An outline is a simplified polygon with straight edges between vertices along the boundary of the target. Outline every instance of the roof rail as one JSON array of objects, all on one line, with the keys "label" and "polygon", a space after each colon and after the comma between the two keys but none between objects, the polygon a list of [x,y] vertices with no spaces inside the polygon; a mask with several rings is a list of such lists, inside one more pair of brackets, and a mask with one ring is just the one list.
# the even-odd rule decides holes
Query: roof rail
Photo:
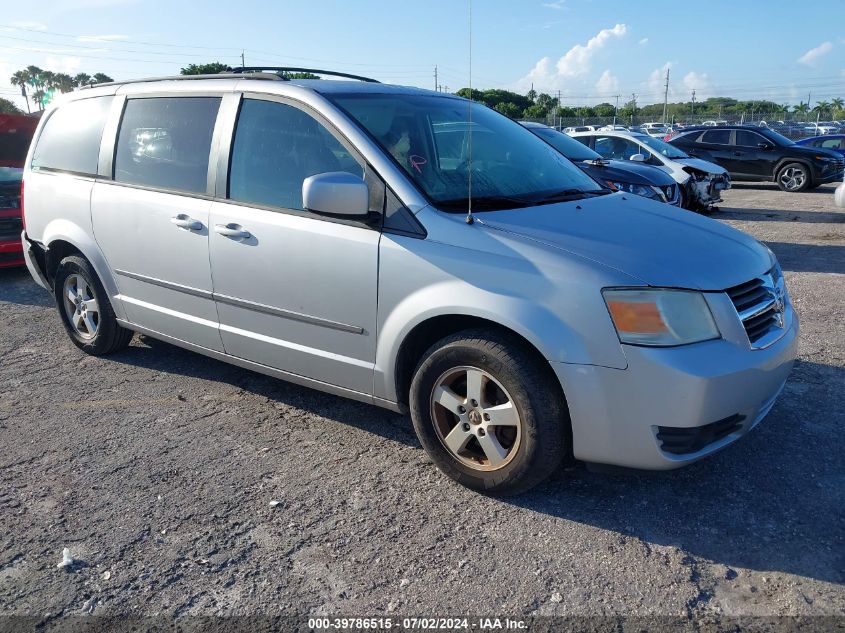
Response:
[{"label": "roof rail", "polygon": [[211,79],[232,78],[255,79],[271,80],[278,81],[284,79],[275,73],[250,72],[242,73],[226,72],[215,74],[182,75],[153,77],[119,81],[107,82],[83,86],[79,89],[86,89],[104,86],[116,86],[137,83],[142,83],[173,80],[194,80]]},{"label": "roof rail", "polygon": [[287,80],[283,73],[309,73],[317,75],[323,75],[339,77],[371,83],[381,83],[374,79],[357,75],[340,72],[309,68],[291,67],[257,66],[243,66],[234,68],[230,71],[224,71],[224,75],[226,72],[245,74],[264,74],[268,73],[273,74],[278,74],[280,79]]}]

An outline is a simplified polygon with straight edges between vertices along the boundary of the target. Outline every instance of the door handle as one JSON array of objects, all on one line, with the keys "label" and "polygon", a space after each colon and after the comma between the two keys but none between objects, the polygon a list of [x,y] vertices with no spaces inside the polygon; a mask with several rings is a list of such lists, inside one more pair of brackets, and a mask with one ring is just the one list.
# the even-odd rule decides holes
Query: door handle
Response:
[{"label": "door handle", "polygon": [[178,214],[170,219],[171,222],[178,227],[193,231],[197,231],[202,229],[203,225],[200,221],[192,219],[191,217],[186,214]]},{"label": "door handle", "polygon": [[239,225],[234,223],[230,223],[225,225],[217,224],[214,227],[215,232],[221,235],[238,240],[243,240],[251,237],[251,233],[243,228]]}]

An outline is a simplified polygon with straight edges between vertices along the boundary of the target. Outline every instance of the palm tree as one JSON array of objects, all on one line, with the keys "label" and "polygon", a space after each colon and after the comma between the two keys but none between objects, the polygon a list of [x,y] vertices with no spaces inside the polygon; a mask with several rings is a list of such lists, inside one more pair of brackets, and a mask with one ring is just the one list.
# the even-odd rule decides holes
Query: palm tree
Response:
[{"label": "palm tree", "polygon": [[54,76],[54,80],[55,88],[59,90],[62,93],[66,93],[72,91],[74,87],[74,79],[70,75],[63,73],[56,73]]},{"label": "palm tree", "polygon": [[109,83],[115,81],[110,77],[102,73],[96,73],[93,77],[94,83]]},{"label": "palm tree", "polygon": [[803,102],[799,102],[797,106],[794,107],[794,111],[796,114],[805,115],[809,110],[809,105]]},{"label": "palm tree", "polygon": [[845,108],[845,101],[841,98],[832,98],[830,104],[831,102],[831,107],[835,114],[844,110]]},{"label": "palm tree", "polygon": [[28,82],[29,84],[30,78],[29,73],[25,70],[20,70],[15,72],[10,79],[10,84],[21,87],[21,93],[25,98],[28,112],[31,112],[29,101],[29,96],[26,89]]},{"label": "palm tree", "polygon": [[78,74],[74,76],[73,80],[75,87],[81,87],[89,85],[91,81],[91,76],[83,72]]},{"label": "palm tree", "polygon": [[813,112],[816,112],[820,114],[824,113],[830,109],[830,103],[826,101],[818,101],[813,108]]}]

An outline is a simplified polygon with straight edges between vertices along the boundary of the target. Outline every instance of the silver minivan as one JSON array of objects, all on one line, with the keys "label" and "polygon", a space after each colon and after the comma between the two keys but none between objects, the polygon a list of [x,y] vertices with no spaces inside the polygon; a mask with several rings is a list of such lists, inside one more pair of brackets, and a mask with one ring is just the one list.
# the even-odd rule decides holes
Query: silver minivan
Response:
[{"label": "silver minivan", "polygon": [[787,379],[796,351],[798,324],[774,254],[758,241],[721,223],[632,195],[609,192],[520,124],[480,104],[445,94],[348,77],[343,81],[289,79],[282,70],[127,82],[79,90],[43,115],[24,173],[25,252],[30,273],[55,296],[59,316],[73,343],[94,356],[120,351],[136,331],[251,370],[409,414],[422,445],[445,474],[472,488],[495,493],[517,493],[539,483],[566,458],[646,469],[670,469],[700,459],[742,437],[768,413]]}]

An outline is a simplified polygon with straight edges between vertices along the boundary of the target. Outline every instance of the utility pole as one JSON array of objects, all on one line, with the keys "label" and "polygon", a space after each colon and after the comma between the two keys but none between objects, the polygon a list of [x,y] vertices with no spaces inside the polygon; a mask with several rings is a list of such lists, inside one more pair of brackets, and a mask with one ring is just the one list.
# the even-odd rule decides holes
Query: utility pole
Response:
[{"label": "utility pole", "polygon": [[614,112],[613,125],[615,126],[617,122],[618,110],[618,106],[620,95],[616,94],[618,95],[615,95],[615,108]]},{"label": "utility pole", "polygon": [[667,66],[665,84],[664,99],[663,109],[662,122],[665,127],[666,121],[668,100],[669,78],[669,74],[670,70]]},{"label": "utility pole", "polygon": [[242,48],[241,59],[242,63],[242,67],[244,67],[246,66],[245,62],[245,58],[244,54],[245,52]]},{"label": "utility pole", "polygon": [[560,110],[562,105],[561,102],[561,92],[559,89],[557,92],[557,106],[556,111],[558,115],[555,119],[556,119],[560,127],[562,127],[562,117],[560,114]]},{"label": "utility pole", "polygon": [[691,93],[691,117],[694,117],[694,108],[696,91],[694,88]]},{"label": "utility pole", "polygon": [[434,70],[434,79],[435,91],[439,91],[438,76],[438,69],[437,65],[435,65]]},{"label": "utility pole", "polygon": [[631,101],[632,105],[631,124],[633,127],[634,123],[634,119],[636,112],[636,101],[637,95],[636,93],[632,93],[632,99]]}]

